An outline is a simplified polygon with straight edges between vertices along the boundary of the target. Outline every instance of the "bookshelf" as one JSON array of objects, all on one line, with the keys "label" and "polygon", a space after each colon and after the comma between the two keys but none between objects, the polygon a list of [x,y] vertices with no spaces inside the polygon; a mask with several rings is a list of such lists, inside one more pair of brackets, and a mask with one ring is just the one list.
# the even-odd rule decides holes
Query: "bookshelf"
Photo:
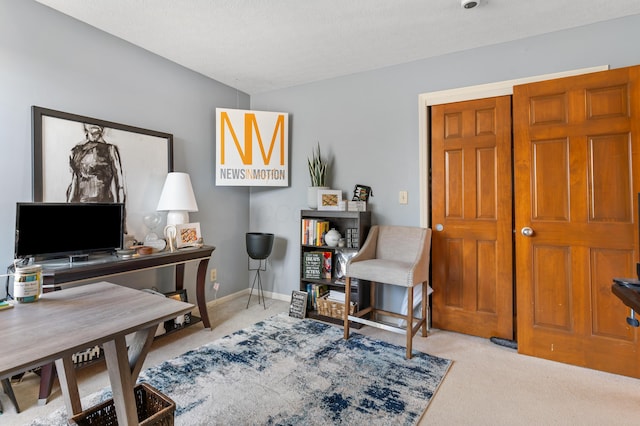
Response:
[{"label": "bookshelf", "polygon": [[[345,262],[359,250],[365,240],[371,225],[371,212],[302,210],[300,220],[300,290],[306,292],[310,291],[316,295],[318,289],[334,290],[344,292],[344,281],[341,277]],[[359,309],[368,307],[370,303],[370,287],[369,282],[363,281],[356,283],[352,282],[351,300],[358,304]],[[335,228],[345,240],[344,247],[330,247],[325,244],[321,234]],[[307,305],[307,316],[316,319],[336,324],[343,324],[343,319],[321,314],[316,307]],[[354,323],[350,326],[359,328],[362,324]]]}]

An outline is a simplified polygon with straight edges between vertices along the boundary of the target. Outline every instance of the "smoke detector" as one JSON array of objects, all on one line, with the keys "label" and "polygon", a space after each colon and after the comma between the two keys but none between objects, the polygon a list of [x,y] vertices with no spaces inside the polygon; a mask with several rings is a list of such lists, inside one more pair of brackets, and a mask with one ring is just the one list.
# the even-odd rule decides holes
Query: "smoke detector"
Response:
[{"label": "smoke detector", "polygon": [[465,9],[471,9],[475,8],[480,5],[480,0],[461,0],[461,6]]}]

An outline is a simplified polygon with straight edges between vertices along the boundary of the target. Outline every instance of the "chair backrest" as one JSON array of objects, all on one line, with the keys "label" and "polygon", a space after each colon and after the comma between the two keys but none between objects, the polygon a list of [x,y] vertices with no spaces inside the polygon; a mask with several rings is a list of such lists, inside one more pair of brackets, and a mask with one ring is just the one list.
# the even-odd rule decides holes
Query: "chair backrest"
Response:
[{"label": "chair backrest", "polygon": [[[401,226],[378,225],[378,232],[376,248],[376,258],[397,261],[409,262],[413,263],[422,251],[426,244],[427,249],[430,248],[430,229],[426,228]],[[426,255],[430,254],[427,251]]]}]

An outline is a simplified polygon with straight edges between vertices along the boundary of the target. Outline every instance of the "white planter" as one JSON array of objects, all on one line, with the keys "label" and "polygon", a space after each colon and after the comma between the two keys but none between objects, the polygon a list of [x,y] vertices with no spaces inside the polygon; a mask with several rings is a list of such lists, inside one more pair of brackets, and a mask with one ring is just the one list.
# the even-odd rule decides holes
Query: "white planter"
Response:
[{"label": "white planter", "polygon": [[331,188],[325,186],[321,187],[314,186],[310,186],[309,188],[308,186],[307,199],[307,203],[309,208],[312,209],[317,209],[317,191],[320,189],[329,189]]}]

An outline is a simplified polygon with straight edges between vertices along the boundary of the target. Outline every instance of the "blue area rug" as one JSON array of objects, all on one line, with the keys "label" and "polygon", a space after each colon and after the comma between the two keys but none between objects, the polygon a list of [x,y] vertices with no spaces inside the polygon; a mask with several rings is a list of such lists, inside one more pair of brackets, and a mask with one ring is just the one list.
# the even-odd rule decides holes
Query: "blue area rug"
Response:
[{"label": "blue area rug", "polygon": [[[412,360],[404,359],[406,349],[355,333],[346,341],[341,328],[308,319],[302,320],[280,314],[141,372],[140,380],[149,383],[176,402],[175,425],[212,425],[221,424],[256,425],[390,425],[416,425],[451,365],[451,361],[415,351]],[[63,408],[47,418],[31,424],[36,425],[65,424]],[[111,397],[110,390],[103,390],[82,401],[85,407]]]}]

